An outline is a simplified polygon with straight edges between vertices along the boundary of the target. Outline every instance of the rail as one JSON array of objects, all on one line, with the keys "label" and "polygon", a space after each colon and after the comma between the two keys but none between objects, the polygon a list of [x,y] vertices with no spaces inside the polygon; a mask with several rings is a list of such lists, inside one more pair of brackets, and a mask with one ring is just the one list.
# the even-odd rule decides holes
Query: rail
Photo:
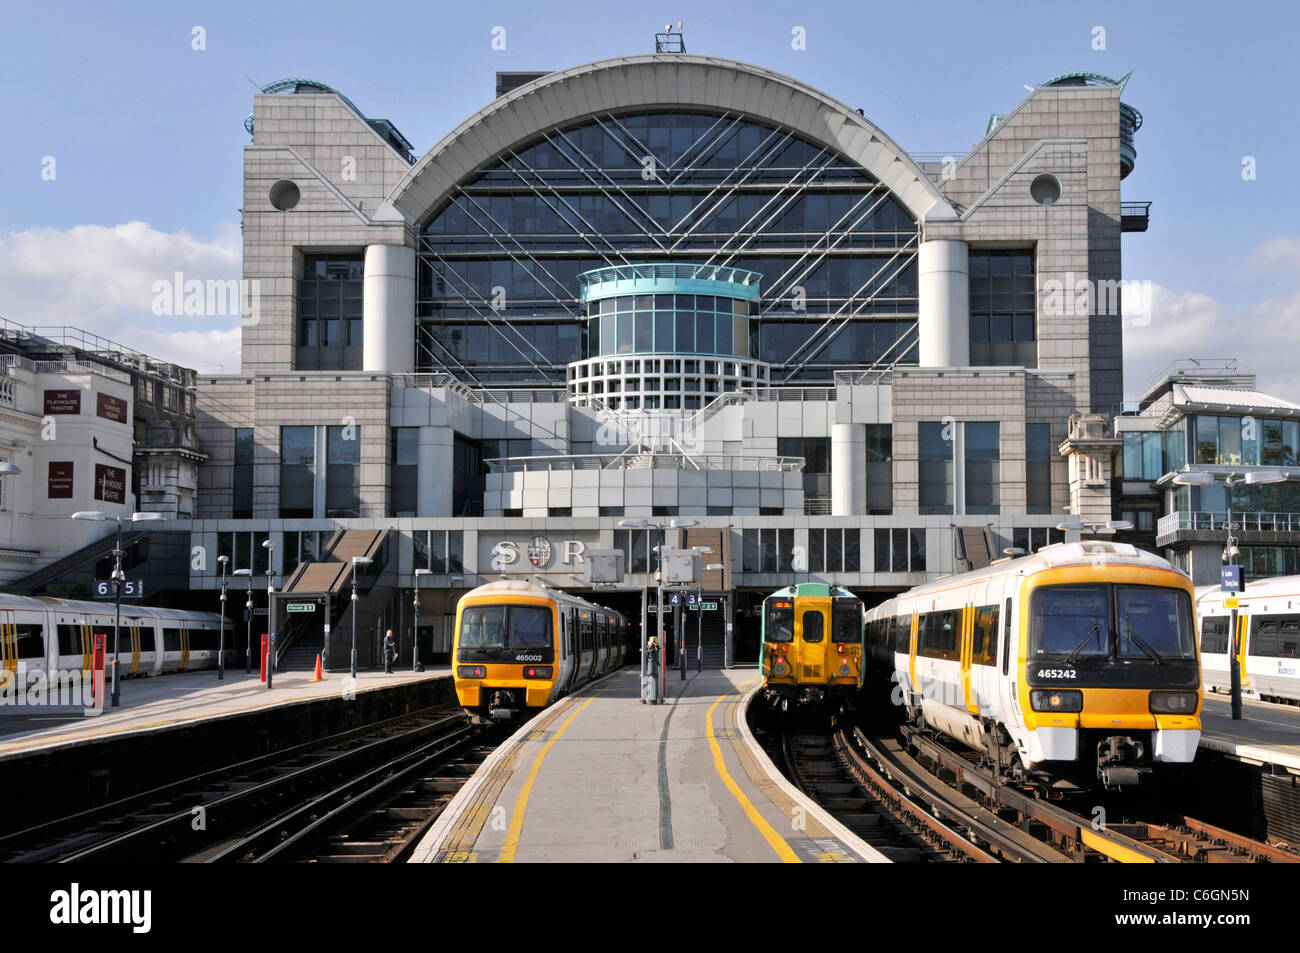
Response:
[{"label": "rail", "polygon": [[768,457],[736,455],[646,452],[640,453],[573,455],[542,455],[538,456],[490,458],[484,461],[493,473],[518,472],[549,472],[579,470],[612,470],[653,469],[797,472],[803,470],[804,458],[776,456]]},{"label": "rail", "polygon": [[1166,536],[1180,531],[1227,532],[1231,529],[1242,532],[1300,533],[1300,513],[1242,512],[1232,511],[1232,524],[1230,528],[1227,511],[1176,511],[1160,518],[1157,523],[1157,536]]}]

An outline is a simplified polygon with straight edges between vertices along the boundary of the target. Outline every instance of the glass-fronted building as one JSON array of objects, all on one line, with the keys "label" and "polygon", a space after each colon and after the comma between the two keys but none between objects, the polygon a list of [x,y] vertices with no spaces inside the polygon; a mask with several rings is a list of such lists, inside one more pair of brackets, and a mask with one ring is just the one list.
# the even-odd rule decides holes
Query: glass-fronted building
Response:
[{"label": "glass-fronted building", "polygon": [[[208,455],[191,542],[205,552],[253,553],[267,539],[278,587],[328,608],[313,619],[347,625],[345,556],[367,554],[376,560],[358,579],[360,621],[374,639],[386,626],[408,633],[412,586],[420,585],[422,635],[443,645],[455,595],[492,578],[533,576],[581,590],[586,550],[624,549],[628,577],[601,597],[636,617],[653,573],[653,532],[620,521],[692,522],[667,543],[712,549],[704,585],[722,607],[700,625],[714,663],[745,661],[756,647],[756,599],[798,577],[845,585],[871,601],[931,577],[1058,540],[1061,519],[1110,509],[1082,473],[1111,468],[1109,454],[1069,439],[1072,424],[1118,407],[1123,377],[1119,310],[1060,306],[1054,284],[1119,280],[1121,233],[1132,229],[1119,186],[1135,159],[1136,112],[1120,102],[1123,82],[1072,73],[1035,88],[964,155],[911,156],[860,112],[786,75],[713,57],[670,53],[610,59],[549,73],[505,76],[498,95],[418,157],[391,121],[370,119],[340,93],[314,80],[282,81],[256,97],[244,162],[244,274],[256,292],[256,319],[244,321],[242,373],[199,380],[200,439]],[[197,589],[216,586],[213,559],[191,574]],[[319,637],[305,617],[288,639]]]}]

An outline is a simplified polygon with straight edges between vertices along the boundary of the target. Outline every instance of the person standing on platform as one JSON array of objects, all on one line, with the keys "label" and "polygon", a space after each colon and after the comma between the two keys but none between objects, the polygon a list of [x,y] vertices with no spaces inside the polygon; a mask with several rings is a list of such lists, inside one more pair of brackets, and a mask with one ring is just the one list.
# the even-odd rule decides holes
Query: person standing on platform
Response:
[{"label": "person standing on platform", "polygon": [[384,640],[383,646],[385,665],[385,672],[391,674],[393,662],[396,656],[396,647],[391,628],[386,633]]}]

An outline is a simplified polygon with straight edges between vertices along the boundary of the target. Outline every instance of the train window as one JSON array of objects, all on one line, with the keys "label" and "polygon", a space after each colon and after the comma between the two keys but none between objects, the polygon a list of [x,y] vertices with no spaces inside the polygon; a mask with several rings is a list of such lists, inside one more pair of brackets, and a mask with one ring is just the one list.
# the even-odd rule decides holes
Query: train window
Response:
[{"label": "train window", "polygon": [[189,629],[189,648],[193,651],[216,651],[218,647],[217,629]]},{"label": "train window", "polygon": [[832,637],[835,642],[840,643],[860,644],[863,636],[862,629],[862,615],[860,607],[856,601],[838,600],[832,603]]},{"label": "train window", "polygon": [[1280,627],[1279,642],[1279,657],[1296,657],[1298,653],[1298,643],[1300,643],[1300,619],[1284,619]]},{"label": "train window", "polygon": [[793,641],[794,614],[793,601],[789,598],[767,600],[764,630],[764,637],[765,641],[776,643],[784,643]]},{"label": "train window", "polygon": [[17,659],[44,657],[44,633],[43,626],[39,624],[16,624],[13,628],[16,639]]},{"label": "train window", "polygon": [[1004,675],[1008,674],[1012,639],[1012,600],[1008,597],[1005,602],[1004,621],[1005,630],[1004,649],[1002,659],[1002,672]]},{"label": "train window", "polygon": [[155,636],[154,629],[150,626],[139,628],[139,634],[140,648],[141,652],[155,652]]},{"label": "train window", "polygon": [[894,649],[897,654],[910,654],[912,616],[908,615],[895,617],[894,624]]},{"label": "train window", "polygon": [[57,628],[59,647],[60,656],[78,655],[83,654],[81,628],[80,626],[60,624]]},{"label": "train window", "polygon": [[1114,591],[1118,636],[1117,655],[1122,658],[1195,658],[1194,633],[1189,600],[1185,592],[1173,588],[1148,586],[1115,586]]},{"label": "train window", "polygon": [[957,626],[957,613],[951,610],[930,612],[923,615],[918,646],[918,654],[933,658],[945,659],[956,650],[958,637]]},{"label": "train window", "polygon": [[972,664],[992,666],[996,664],[998,639],[998,619],[999,611],[996,605],[976,607],[973,613],[972,632]]},{"label": "train window", "polygon": [[820,610],[807,610],[802,615],[802,637],[804,642],[811,643],[818,643],[822,641],[824,634],[824,616]]},{"label": "train window", "polygon": [[1228,653],[1229,633],[1229,616],[1207,616],[1202,618],[1201,643],[1202,654],[1224,654]]},{"label": "train window", "polygon": [[1107,587],[1100,584],[1076,587],[1064,586],[1045,587],[1034,592],[1032,598],[1032,644],[1034,655],[1091,656],[1107,656],[1110,648],[1109,623],[1109,603]]},{"label": "train window", "polygon": [[177,652],[181,651],[181,630],[178,628],[163,628],[164,652]]}]

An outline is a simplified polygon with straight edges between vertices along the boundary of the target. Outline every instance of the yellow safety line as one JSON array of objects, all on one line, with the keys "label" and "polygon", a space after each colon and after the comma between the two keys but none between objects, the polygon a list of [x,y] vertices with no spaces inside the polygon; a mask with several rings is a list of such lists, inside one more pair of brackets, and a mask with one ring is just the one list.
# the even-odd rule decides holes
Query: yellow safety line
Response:
[{"label": "yellow safety line", "polygon": [[543,761],[552,746],[556,743],[576,717],[582,711],[605,690],[601,689],[573,711],[558,730],[542,748],[536,757],[514,805],[511,822],[507,832],[506,842],[498,859],[498,863],[513,863],[517,852],[525,813],[531,792]]},{"label": "yellow safety line", "polygon": [[1117,861],[1125,863],[1155,863],[1155,860],[1123,845],[1117,844],[1097,833],[1082,827],[1080,833],[1082,842],[1087,846]]},{"label": "yellow safety line", "polygon": [[716,770],[727,788],[736,799],[747,816],[784,863],[801,863],[802,861],[789,845],[761,815],[728,773],[713,727],[713,713],[721,702],[732,695],[739,694],[756,679],[752,678],[729,692],[719,697],[710,708],[706,716],[707,737],[712,753]]}]

